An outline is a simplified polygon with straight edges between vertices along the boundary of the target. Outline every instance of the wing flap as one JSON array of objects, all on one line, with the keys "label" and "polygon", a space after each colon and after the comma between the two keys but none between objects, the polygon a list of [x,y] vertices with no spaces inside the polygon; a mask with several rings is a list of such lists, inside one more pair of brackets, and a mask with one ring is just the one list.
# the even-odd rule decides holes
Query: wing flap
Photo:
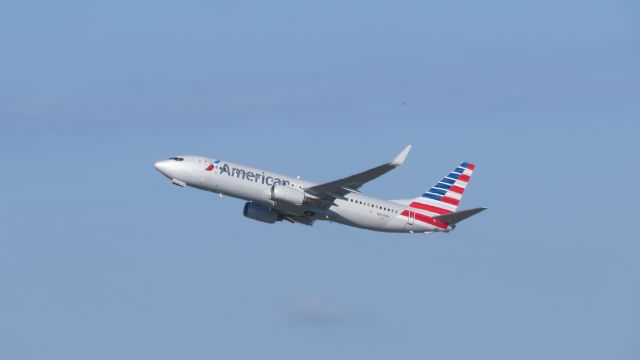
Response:
[{"label": "wing flap", "polygon": [[292,223],[296,223],[305,225],[310,226],[312,226],[315,221],[315,219],[307,217],[292,215],[284,215],[283,218],[288,221]]}]

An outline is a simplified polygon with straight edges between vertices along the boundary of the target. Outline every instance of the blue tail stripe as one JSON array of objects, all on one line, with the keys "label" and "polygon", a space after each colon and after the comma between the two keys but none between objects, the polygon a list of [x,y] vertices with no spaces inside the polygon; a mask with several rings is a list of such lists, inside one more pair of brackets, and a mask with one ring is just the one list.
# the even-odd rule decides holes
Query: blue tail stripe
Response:
[{"label": "blue tail stripe", "polygon": [[463,173],[465,169],[460,167],[458,167],[452,171],[454,171],[454,172],[462,174]]},{"label": "blue tail stripe", "polygon": [[455,180],[446,178],[445,178],[441,180],[441,182],[453,185],[454,183],[455,185]]},{"label": "blue tail stripe", "polygon": [[444,184],[440,182],[441,183],[436,184],[434,187],[443,189],[448,190],[450,189],[451,185]]},{"label": "blue tail stripe", "polygon": [[441,200],[442,198],[442,196],[432,194],[428,193],[426,193],[421,196],[423,197],[430,198],[436,200]]},{"label": "blue tail stripe", "polygon": [[461,174],[451,173],[447,175],[447,177],[455,179],[458,179],[460,175]]},{"label": "blue tail stripe", "polygon": [[432,188],[427,192],[431,193],[443,195],[446,195],[447,191],[439,189],[433,188]]}]

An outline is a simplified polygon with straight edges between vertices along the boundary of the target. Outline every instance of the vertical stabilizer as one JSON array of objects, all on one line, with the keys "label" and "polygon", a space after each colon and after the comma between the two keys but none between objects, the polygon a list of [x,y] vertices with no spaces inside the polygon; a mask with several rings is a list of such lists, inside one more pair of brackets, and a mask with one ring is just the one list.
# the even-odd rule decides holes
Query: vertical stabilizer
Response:
[{"label": "vertical stabilizer", "polygon": [[431,216],[436,216],[449,214],[455,212],[459,205],[462,197],[475,168],[475,164],[463,162],[453,170],[445,177],[419,197],[415,198],[408,206],[426,213]]}]

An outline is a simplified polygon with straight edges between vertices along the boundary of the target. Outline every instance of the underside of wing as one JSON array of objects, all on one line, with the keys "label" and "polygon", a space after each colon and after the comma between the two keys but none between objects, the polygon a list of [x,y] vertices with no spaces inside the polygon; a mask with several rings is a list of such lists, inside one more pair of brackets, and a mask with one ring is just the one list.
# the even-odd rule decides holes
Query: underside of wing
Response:
[{"label": "underside of wing", "polygon": [[288,221],[292,223],[296,223],[305,225],[312,226],[315,221],[315,219],[309,217],[292,215],[283,215],[283,219]]},{"label": "underside of wing", "polygon": [[408,145],[402,152],[395,157],[392,161],[354,175],[349,176],[341,179],[311,187],[305,189],[305,192],[314,197],[319,201],[328,205],[332,203],[337,198],[342,198],[347,194],[351,192],[357,192],[360,187],[366,183],[382,175],[399,166],[403,163],[411,149],[411,145]]}]

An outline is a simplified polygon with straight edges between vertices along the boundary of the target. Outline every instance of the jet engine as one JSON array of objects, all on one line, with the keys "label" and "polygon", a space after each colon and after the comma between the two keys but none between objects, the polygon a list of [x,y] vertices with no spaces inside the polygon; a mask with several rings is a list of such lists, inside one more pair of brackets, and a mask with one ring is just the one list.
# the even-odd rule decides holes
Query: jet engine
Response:
[{"label": "jet engine", "polygon": [[248,218],[259,221],[267,223],[274,223],[278,221],[282,220],[282,215],[276,211],[264,205],[257,203],[251,202],[247,202],[244,207],[243,211],[243,215]]},{"label": "jet engine", "polygon": [[274,184],[271,189],[271,200],[278,202],[284,202],[295,205],[302,205],[304,201],[305,197],[304,191],[284,185]]}]

